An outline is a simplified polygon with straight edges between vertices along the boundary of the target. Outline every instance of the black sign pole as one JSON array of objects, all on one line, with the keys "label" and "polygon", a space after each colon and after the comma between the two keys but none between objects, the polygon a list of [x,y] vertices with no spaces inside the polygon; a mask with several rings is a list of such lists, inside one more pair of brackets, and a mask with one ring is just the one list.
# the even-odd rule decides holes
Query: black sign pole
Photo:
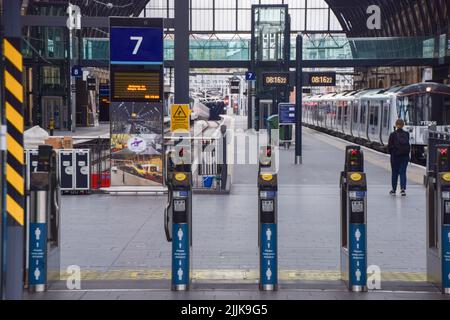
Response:
[{"label": "black sign pole", "polygon": [[295,164],[298,165],[302,164],[302,128],[302,93],[303,89],[302,86],[303,78],[302,63],[303,41],[302,35],[298,34],[296,41],[296,59],[297,63],[296,70],[296,121],[295,160]]}]

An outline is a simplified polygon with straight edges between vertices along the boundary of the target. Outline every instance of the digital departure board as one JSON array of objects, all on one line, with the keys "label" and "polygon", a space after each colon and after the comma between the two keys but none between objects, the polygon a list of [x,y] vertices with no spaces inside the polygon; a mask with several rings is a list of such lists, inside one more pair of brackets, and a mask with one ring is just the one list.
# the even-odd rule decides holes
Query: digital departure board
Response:
[{"label": "digital departure board", "polygon": [[329,72],[325,73],[318,73],[313,72],[309,73],[305,73],[304,86],[320,87],[335,86],[336,84],[336,73]]},{"label": "digital departure board", "polygon": [[263,76],[263,85],[267,87],[286,86],[290,85],[290,74],[288,73],[264,73]]},{"label": "digital departure board", "polygon": [[112,99],[116,101],[126,101],[149,102],[158,102],[162,100],[161,93],[161,73],[158,71],[149,71],[143,71],[139,72],[135,71],[117,71],[113,73],[113,86]]}]

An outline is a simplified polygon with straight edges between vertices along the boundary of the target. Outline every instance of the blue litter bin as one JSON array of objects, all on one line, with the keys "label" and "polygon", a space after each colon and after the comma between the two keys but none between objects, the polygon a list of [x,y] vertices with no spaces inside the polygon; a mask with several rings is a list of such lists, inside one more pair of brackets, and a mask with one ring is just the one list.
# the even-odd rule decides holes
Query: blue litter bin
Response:
[{"label": "blue litter bin", "polygon": [[203,177],[203,184],[204,188],[212,188],[214,177],[212,176],[205,176],[207,177]]}]

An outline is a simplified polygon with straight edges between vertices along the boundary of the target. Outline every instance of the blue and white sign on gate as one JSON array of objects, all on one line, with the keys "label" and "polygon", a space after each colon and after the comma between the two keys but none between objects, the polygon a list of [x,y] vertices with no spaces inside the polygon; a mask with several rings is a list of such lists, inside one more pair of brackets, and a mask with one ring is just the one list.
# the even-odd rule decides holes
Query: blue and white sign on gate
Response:
[{"label": "blue and white sign on gate", "polygon": [[443,249],[442,256],[442,261],[443,267],[442,265],[443,275],[443,287],[446,288],[450,288],[450,226],[443,226],[442,233],[442,240],[443,246],[442,251]]},{"label": "blue and white sign on gate", "polygon": [[277,224],[261,224],[261,264],[260,268],[261,276],[261,285],[277,285],[278,281],[277,253]]},{"label": "blue and white sign on gate", "polygon": [[42,285],[46,284],[47,279],[46,270],[46,257],[47,253],[46,246],[46,240],[47,236],[46,225],[45,223],[30,223],[29,248],[29,284],[32,286],[38,285]]},{"label": "blue and white sign on gate", "polygon": [[280,103],[279,106],[279,124],[282,125],[291,125],[296,124],[296,108],[295,104],[284,103]]},{"label": "blue and white sign on gate", "polygon": [[366,226],[363,224],[350,224],[349,231],[349,256],[350,260],[349,271],[349,280],[351,286],[366,286],[367,282],[367,276],[366,253]]},{"label": "blue and white sign on gate", "polygon": [[173,224],[172,235],[173,235],[172,246],[172,252],[173,256],[172,263],[172,285],[189,285],[189,258],[189,233],[188,224]]}]

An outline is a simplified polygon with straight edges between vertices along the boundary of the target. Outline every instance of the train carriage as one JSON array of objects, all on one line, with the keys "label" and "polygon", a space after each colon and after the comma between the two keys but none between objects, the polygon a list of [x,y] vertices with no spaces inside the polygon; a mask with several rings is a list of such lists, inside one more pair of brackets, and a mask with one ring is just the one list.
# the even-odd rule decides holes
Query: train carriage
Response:
[{"label": "train carriage", "polygon": [[395,121],[399,118],[403,119],[406,124],[405,129],[411,134],[412,156],[416,162],[424,163],[428,131],[431,126],[439,131],[450,132],[450,87],[442,84],[432,83],[420,83],[403,87],[398,86],[387,89],[374,89],[340,93],[332,93],[318,96],[306,97],[303,102],[303,110],[306,124],[330,133],[342,136],[353,141],[373,147],[380,150],[386,150],[390,133],[394,130]]}]

